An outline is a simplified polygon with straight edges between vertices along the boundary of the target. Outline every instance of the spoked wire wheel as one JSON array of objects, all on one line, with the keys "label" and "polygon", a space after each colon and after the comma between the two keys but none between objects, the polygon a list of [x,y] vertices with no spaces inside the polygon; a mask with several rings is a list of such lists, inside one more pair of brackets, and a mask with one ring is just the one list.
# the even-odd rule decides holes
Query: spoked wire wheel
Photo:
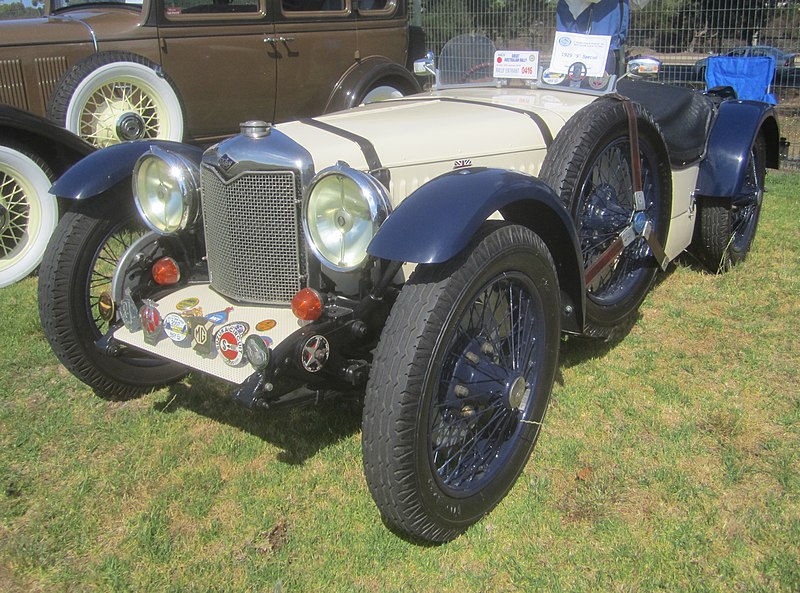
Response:
[{"label": "spoked wire wheel", "polygon": [[75,117],[79,119],[78,127],[80,136],[93,145],[103,147],[118,143],[124,139],[117,126],[125,124],[125,118],[129,118],[131,126],[136,126],[140,129],[133,135],[133,139],[151,139],[160,138],[166,125],[160,116],[167,108],[158,98],[154,91],[135,80],[121,78],[115,81],[103,84],[93,90],[86,99],[79,114],[75,112]]},{"label": "spoked wire wheel", "polygon": [[[186,374],[186,367],[159,359],[123,346],[113,352],[98,348],[99,340],[109,331],[109,322],[117,320],[112,308],[105,318],[100,312],[101,297],[105,294],[111,295],[115,270],[124,253],[141,237],[140,243],[147,240],[144,227],[138,220],[131,204],[119,203],[109,196],[79,204],[62,217],[42,262],[39,285],[39,310],[44,332],[55,354],[66,368],[104,397],[125,398],[136,396],[179,379]],[[146,277],[138,281],[148,282]]]},{"label": "spoked wire wheel", "polygon": [[[575,219],[585,268],[589,268],[631,223],[637,210],[633,190],[630,142],[625,138],[616,138],[602,150],[589,167],[589,172],[578,197],[575,209]],[[587,287],[589,298],[600,305],[615,305],[625,298],[652,273],[652,253],[644,237],[637,237],[618,255],[614,262]],[[652,151],[644,144],[641,156],[642,187],[645,198],[644,214],[657,229],[662,224],[660,188],[655,183],[651,165],[653,161]]]},{"label": "spoked wire wheel", "polygon": [[58,221],[58,205],[55,197],[50,194],[51,174],[46,164],[34,155],[10,146],[0,146],[0,287],[8,285],[23,278],[32,272],[40,262],[50,237]]},{"label": "spoked wire wheel", "polygon": [[739,194],[732,198],[704,197],[700,199],[698,229],[694,238],[693,247],[698,257],[709,270],[715,273],[728,271],[744,260],[749,252],[756,234],[764,192],[765,176],[766,146],[764,135],[758,134],[748,156],[743,183]]},{"label": "spoked wire wheel", "polygon": [[119,142],[143,139],[182,140],[184,128],[183,106],[170,80],[157,65],[142,57],[128,52],[111,51],[94,54],[75,64],[61,79],[51,99],[48,113],[52,119],[97,147],[105,147]]},{"label": "spoked wire wheel", "polygon": [[366,394],[362,437],[365,471],[369,488],[387,524],[413,538],[442,543],[455,537],[495,507],[513,485],[533,449],[547,406],[558,357],[560,325],[560,294],[553,261],[543,241],[527,228],[513,225],[486,225],[465,251],[449,263],[418,267],[401,291],[384,328],[374,359]]},{"label": "spoked wire wheel", "polygon": [[[653,238],[664,247],[668,231],[672,189],[669,159],[665,143],[652,117],[641,105],[634,103],[639,144],[638,156],[641,167],[644,204],[635,204],[628,115],[622,102],[616,99],[600,99],[581,109],[559,132],[547,153],[539,174],[540,178],[556,191],[565,207],[570,211],[578,233],[584,266],[586,271],[634,221],[643,227],[646,222],[651,223]],[[658,266],[645,239],[638,236],[629,243],[609,266],[588,284],[584,335],[609,339],[625,331],[635,319],[639,307],[651,286]]]},{"label": "spoked wire wheel", "polygon": [[484,488],[508,462],[527,431],[527,425],[538,426],[539,420],[534,417],[532,389],[537,383],[537,373],[545,356],[544,316],[543,303],[526,278],[516,273],[504,273],[494,278],[481,289],[458,320],[453,321],[457,329],[448,344],[443,346],[445,353],[443,365],[437,375],[429,423],[429,448],[430,460],[443,490],[455,497],[466,497]]}]

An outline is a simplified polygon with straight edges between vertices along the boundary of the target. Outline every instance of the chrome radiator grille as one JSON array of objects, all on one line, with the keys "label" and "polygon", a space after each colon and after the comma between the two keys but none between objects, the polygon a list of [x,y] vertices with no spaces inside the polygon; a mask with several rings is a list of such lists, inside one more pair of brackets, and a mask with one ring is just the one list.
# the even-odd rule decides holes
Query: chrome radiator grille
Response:
[{"label": "chrome radiator grille", "polygon": [[288,303],[301,287],[301,276],[305,273],[304,242],[299,216],[300,181],[295,171],[266,171],[248,172],[225,184],[214,170],[204,165],[202,169],[201,190],[207,253],[212,286],[222,294],[236,300],[254,303]]}]

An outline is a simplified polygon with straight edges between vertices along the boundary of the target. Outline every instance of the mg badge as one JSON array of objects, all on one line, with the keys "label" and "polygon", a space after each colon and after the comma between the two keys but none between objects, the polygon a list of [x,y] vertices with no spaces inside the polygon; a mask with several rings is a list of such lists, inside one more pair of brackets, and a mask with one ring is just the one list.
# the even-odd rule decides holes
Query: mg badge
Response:
[{"label": "mg badge", "polygon": [[234,322],[225,325],[220,328],[216,334],[215,343],[217,349],[226,364],[230,366],[238,366],[243,360],[243,354],[244,336],[250,327],[245,323],[241,322]]},{"label": "mg badge", "polygon": [[177,313],[170,313],[164,317],[163,325],[165,333],[173,342],[180,343],[185,341],[189,335],[189,326],[186,320]]},{"label": "mg badge", "polygon": [[147,344],[152,345],[156,345],[162,336],[163,322],[160,314],[154,301],[146,299],[139,312],[139,315],[144,333],[144,339]]},{"label": "mg badge", "polygon": [[191,329],[194,344],[193,349],[203,356],[211,356],[212,352],[212,345],[211,334],[213,323],[203,317],[191,317],[187,320]]},{"label": "mg badge", "polygon": [[127,289],[123,298],[119,305],[119,313],[126,328],[132,333],[139,331],[142,327],[138,309],[131,295],[130,289]]},{"label": "mg badge", "polygon": [[223,171],[228,172],[235,164],[236,166],[236,161],[231,158],[228,154],[223,154],[219,160],[219,166]]}]

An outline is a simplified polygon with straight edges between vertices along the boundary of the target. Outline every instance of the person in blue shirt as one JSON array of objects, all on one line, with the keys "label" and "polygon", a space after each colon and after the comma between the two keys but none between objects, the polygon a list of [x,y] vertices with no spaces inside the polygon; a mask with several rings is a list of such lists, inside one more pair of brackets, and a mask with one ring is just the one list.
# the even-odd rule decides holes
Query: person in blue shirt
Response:
[{"label": "person in blue shirt", "polygon": [[[611,35],[609,55],[606,70],[610,74],[622,74],[624,70],[624,52],[623,47],[627,38],[630,17],[629,0],[600,0],[596,2],[589,0],[571,0],[568,5],[567,0],[558,0],[556,12],[558,31],[584,34],[605,35]],[[577,16],[573,15],[573,10],[580,12]]]}]

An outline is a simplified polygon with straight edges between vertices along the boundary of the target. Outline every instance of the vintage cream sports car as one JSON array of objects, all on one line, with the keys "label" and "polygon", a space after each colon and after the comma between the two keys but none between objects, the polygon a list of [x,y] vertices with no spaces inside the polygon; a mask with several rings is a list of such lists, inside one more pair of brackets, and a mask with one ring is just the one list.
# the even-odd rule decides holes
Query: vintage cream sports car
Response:
[{"label": "vintage cream sports car", "polygon": [[[536,80],[492,78],[492,63],[532,58],[511,51],[496,55],[476,37],[477,57],[443,51],[436,69],[431,56],[417,65],[438,75],[430,92],[275,126],[258,120],[242,123],[240,134],[206,149],[161,141],[124,144],[92,153],[53,185],[54,194],[79,202],[61,221],[42,263],[39,294],[42,325],[56,355],[74,374],[101,394],[124,399],[178,380],[192,370],[230,381],[237,400],[253,409],[270,409],[364,386],[363,453],[367,484],[387,525],[413,538],[438,542],[453,539],[497,505],[522,471],[537,440],[553,383],[562,333],[608,339],[627,331],[658,270],[690,248],[714,271],[724,271],[746,257],[757,227],[766,168],[778,165],[778,124],[770,105],[737,100],[724,90],[706,94],[627,77],[589,77],[580,63],[564,74],[546,71]],[[125,207],[112,195],[129,193],[131,178],[134,196]],[[628,69],[641,72],[656,65],[641,59]]]}]

